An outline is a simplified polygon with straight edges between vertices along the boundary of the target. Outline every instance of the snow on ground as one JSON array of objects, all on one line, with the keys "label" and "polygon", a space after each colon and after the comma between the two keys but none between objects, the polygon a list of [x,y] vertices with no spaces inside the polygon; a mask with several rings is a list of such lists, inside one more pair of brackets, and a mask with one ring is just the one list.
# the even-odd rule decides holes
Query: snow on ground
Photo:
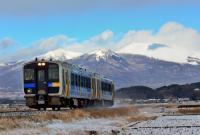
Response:
[{"label": "snow on ground", "polygon": [[127,129],[122,130],[121,134],[125,134],[144,135],[199,135],[200,133],[200,115],[189,115],[187,116],[161,116],[154,120],[144,121],[137,124],[131,127],[125,128]]},{"label": "snow on ground", "polygon": [[160,117],[155,120],[148,121],[146,122],[142,122],[135,127],[139,127],[164,127],[179,126],[200,126],[200,117],[199,115],[193,116],[166,116]]},{"label": "snow on ground", "polygon": [[[64,133],[68,135],[69,134],[87,134],[87,132],[91,131],[95,131],[99,134],[106,135],[113,134],[113,131],[117,131],[119,135],[126,135],[130,134],[139,135],[188,135],[199,135],[200,133],[200,115],[189,115],[187,116],[161,116],[154,120],[145,121],[141,122],[133,122],[132,124],[128,123],[125,119],[121,118],[115,119],[103,119],[105,118],[97,119],[86,119],[69,123],[65,123],[61,121],[54,121],[51,123],[47,125],[48,133],[53,135],[59,133],[63,134]],[[134,125],[132,126],[125,126],[127,125]]]},{"label": "snow on ground", "polygon": [[48,130],[50,131],[49,133],[53,135],[54,134],[60,133],[71,134],[76,134],[78,133],[85,134],[83,133],[87,134],[87,132],[94,131],[95,131],[99,134],[104,134],[106,135],[112,133],[112,130],[117,130],[128,122],[122,119],[106,119],[102,118],[100,119],[85,119],[80,121],[76,121],[69,123],[65,123],[61,121],[55,121],[48,125],[47,126]]},{"label": "snow on ground", "polygon": [[0,135],[38,135],[43,133],[41,131],[43,130],[38,129],[28,128],[22,128],[18,129],[15,129],[7,131],[0,132]]},{"label": "snow on ground", "polygon": [[133,135],[131,134],[138,135],[199,135],[200,133],[200,115],[188,115],[186,116],[161,116],[154,120],[139,122],[128,123],[123,117],[119,118],[109,118],[89,119],[78,120],[70,122],[64,122],[61,120],[56,120],[50,121],[46,123],[39,128],[38,127],[32,128],[26,128],[16,129],[10,130],[6,132],[1,132],[1,134],[10,135],[18,135],[25,134],[29,135],[33,134],[52,135],[56,135],[60,134],[67,135],[87,135],[94,131],[95,131],[96,134],[105,135]]}]

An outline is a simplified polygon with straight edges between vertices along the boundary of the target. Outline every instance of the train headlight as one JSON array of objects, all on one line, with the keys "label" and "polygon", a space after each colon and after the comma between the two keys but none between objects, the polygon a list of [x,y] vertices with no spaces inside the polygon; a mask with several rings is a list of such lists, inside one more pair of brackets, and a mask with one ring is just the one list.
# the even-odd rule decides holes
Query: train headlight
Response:
[{"label": "train headlight", "polygon": [[32,89],[28,89],[27,92],[28,93],[32,93]]},{"label": "train headlight", "polygon": [[45,66],[47,64],[45,63],[38,63],[38,66]]}]

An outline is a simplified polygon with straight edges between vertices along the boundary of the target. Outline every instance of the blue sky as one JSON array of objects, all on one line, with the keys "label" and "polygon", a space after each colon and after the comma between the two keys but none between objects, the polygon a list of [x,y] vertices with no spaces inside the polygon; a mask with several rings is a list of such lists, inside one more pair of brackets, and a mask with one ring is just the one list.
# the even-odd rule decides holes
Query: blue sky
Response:
[{"label": "blue sky", "polygon": [[[59,0],[55,3],[51,3],[47,0],[41,2],[38,0],[31,0],[28,2],[24,0],[19,0],[13,1],[9,0],[7,2],[0,0],[1,4],[0,8],[0,56],[11,56],[9,52],[16,53],[21,49],[30,47],[37,42],[47,38],[59,35],[65,35],[70,38],[76,40],[76,42],[83,42],[88,40],[93,37],[94,37],[107,30],[112,31],[115,35],[112,40],[121,40],[124,34],[132,30],[149,30],[156,32],[165,24],[169,22],[177,22],[185,27],[195,29],[196,31],[200,31],[200,19],[199,15],[200,11],[199,5],[200,3],[196,0],[186,1],[188,0],[168,0],[168,2],[161,0],[142,0],[139,2],[136,0],[122,0],[116,1],[112,0],[104,1],[106,0],[92,2],[91,0],[86,0],[85,3],[80,0],[75,0],[74,3],[69,1]],[[5,43],[5,38],[8,38],[13,41],[8,43],[13,44],[6,47],[1,47],[1,45]],[[13,2],[13,5],[9,4]]]}]

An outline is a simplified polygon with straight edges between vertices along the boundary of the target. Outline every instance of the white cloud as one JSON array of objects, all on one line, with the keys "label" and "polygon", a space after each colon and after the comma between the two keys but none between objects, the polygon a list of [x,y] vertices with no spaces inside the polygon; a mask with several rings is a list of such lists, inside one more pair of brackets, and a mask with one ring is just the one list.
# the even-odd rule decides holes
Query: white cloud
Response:
[{"label": "white cloud", "polygon": [[0,49],[4,49],[14,45],[16,44],[15,41],[14,41],[10,38],[6,37],[0,40]]},{"label": "white cloud", "polygon": [[[105,48],[113,50],[120,53],[124,53],[139,54],[157,58],[169,61],[179,62],[183,63],[187,62],[187,58],[188,56],[200,58],[200,34],[197,30],[183,26],[184,25],[174,22],[170,22],[163,25],[157,32],[153,32],[153,30],[137,30],[139,31],[131,30],[123,35],[119,40],[115,40],[115,35],[111,30],[107,30],[103,32],[84,41],[80,42],[72,38],[68,38],[68,37],[64,35],[60,35],[44,39],[38,41],[33,43],[30,47],[25,48],[18,51],[13,55],[9,57],[5,60],[16,60],[20,59],[36,57],[36,56],[45,54],[49,52],[52,56],[55,49],[60,51],[55,51],[57,57],[61,51],[64,58],[63,52],[67,52],[73,54],[79,55],[84,53],[88,53],[97,49]],[[157,47],[152,48],[154,49],[149,49],[153,45],[160,45]]]},{"label": "white cloud", "polygon": [[110,48],[114,46],[113,37],[114,36],[112,31],[108,30],[105,31],[96,36],[89,38],[89,39],[82,42],[75,42],[64,48],[71,51],[75,51],[83,53],[87,53],[93,51],[97,49],[106,48]]},{"label": "white cloud", "polygon": [[51,38],[42,39],[36,42],[35,42],[31,45],[29,47],[18,50],[15,54],[10,56],[6,59],[4,59],[10,61],[12,60],[27,59],[41,55],[50,51],[52,51],[58,48],[61,48],[69,44],[73,40],[71,39],[66,36],[62,35],[57,35],[59,36],[49,37]]},{"label": "white cloud", "polygon": [[[63,52],[69,53],[70,55],[71,56],[66,56],[65,54],[66,58],[71,58],[79,55],[85,53],[101,48],[108,48],[112,43],[113,32],[109,30],[107,30],[95,36],[90,38],[89,39],[82,42],[78,42],[74,39],[72,38],[68,38],[68,37],[64,35],[60,35],[51,37],[44,39],[42,39],[33,43],[29,47],[18,50],[15,54],[7,57],[8,58],[3,58],[4,60],[9,61],[19,60],[24,59],[28,59],[46,54],[45,56],[54,56],[53,52],[54,53],[57,53],[54,55],[58,56],[62,56],[61,55],[64,57]],[[59,53],[60,53],[62,54],[58,54]]]},{"label": "white cloud", "polygon": [[[163,25],[158,32],[154,33],[153,32],[149,30],[137,31],[131,31],[126,34],[125,35],[119,43],[118,45],[119,47],[116,51],[123,53],[129,53],[146,55],[148,56],[166,60],[170,61],[181,62],[187,62],[187,57],[190,56],[196,57],[200,57],[199,50],[200,52],[200,33],[194,29],[190,28],[188,28],[180,24],[174,22],[170,22]],[[162,44],[168,46],[168,47],[153,49],[155,50],[148,50],[149,46],[155,43]]]}]

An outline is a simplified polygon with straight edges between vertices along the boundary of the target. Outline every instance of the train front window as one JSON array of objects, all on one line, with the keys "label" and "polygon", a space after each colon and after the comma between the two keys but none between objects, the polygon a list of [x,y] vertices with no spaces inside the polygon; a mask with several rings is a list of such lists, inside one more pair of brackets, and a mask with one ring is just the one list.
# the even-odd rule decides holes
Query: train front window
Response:
[{"label": "train front window", "polygon": [[54,81],[58,81],[59,79],[59,69],[58,65],[54,64],[50,64],[49,66],[48,73],[48,79]]},{"label": "train front window", "polygon": [[27,81],[34,81],[34,69],[24,69],[24,80]]}]

